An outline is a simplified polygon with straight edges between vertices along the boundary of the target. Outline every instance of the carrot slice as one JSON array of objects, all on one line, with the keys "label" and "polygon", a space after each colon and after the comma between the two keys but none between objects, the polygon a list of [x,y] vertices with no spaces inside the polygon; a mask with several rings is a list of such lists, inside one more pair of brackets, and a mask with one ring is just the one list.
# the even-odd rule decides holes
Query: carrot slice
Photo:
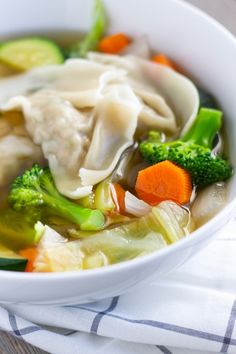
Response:
[{"label": "carrot slice", "polygon": [[165,200],[171,200],[179,204],[184,204],[189,203],[192,191],[192,187],[191,178],[188,172],[180,167],[169,161],[164,161],[159,163],[140,171],[138,175],[135,188],[137,193],[138,197],[146,202],[151,205],[154,206]]},{"label": "carrot slice", "polygon": [[121,214],[126,214],[125,207],[125,191],[121,186],[121,185],[117,183],[113,183],[112,186],[114,189],[112,192],[113,200],[116,206],[116,210]]},{"label": "carrot slice", "polygon": [[176,69],[175,65],[167,56],[163,54],[158,54],[160,55],[156,55],[152,57],[152,61],[157,63],[171,68],[175,70]]},{"label": "carrot slice", "polygon": [[117,54],[121,52],[130,42],[130,40],[127,35],[126,35],[123,33],[119,33],[111,35],[103,38],[100,42],[98,46],[98,48],[101,52],[111,54]]},{"label": "carrot slice", "polygon": [[19,254],[28,260],[27,266],[26,267],[25,272],[32,272],[34,267],[33,265],[36,257],[37,255],[37,248],[35,247],[30,248],[24,249],[19,252]]}]

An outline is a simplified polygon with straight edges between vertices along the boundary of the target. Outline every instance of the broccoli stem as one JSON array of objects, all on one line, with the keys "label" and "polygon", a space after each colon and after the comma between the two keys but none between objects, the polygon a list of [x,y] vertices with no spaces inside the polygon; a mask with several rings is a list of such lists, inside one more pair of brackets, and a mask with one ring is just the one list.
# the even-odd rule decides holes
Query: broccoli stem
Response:
[{"label": "broccoli stem", "polygon": [[58,215],[80,226],[81,230],[99,230],[103,228],[105,222],[105,218],[103,214],[100,210],[96,210],[85,208],[78,204],[67,199],[58,192],[55,185],[49,168],[42,169],[38,165],[34,165],[30,170],[26,170],[22,176],[18,176],[13,183],[9,197],[9,201],[13,208],[18,211],[22,210],[26,210],[30,211],[32,208],[41,211],[45,218],[48,215]]},{"label": "broccoli stem", "polygon": [[188,132],[185,133],[181,139],[181,141],[195,144],[206,147],[212,149],[214,139],[218,131],[220,130],[222,122],[222,112],[217,110],[201,108],[201,109],[194,123],[190,128]]},{"label": "broccoli stem", "polygon": [[105,221],[103,213],[99,210],[94,210],[87,208],[85,208],[76,203],[71,202],[59,194],[58,193],[56,198],[49,195],[45,193],[44,196],[44,200],[51,210],[56,212],[55,214],[67,219],[71,221],[76,224],[79,224],[81,230],[100,230],[104,224]]}]

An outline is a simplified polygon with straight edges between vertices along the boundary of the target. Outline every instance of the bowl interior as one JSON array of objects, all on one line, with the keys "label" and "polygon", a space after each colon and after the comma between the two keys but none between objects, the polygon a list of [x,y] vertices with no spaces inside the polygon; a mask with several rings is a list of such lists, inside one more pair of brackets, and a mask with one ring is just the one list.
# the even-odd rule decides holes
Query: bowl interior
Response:
[{"label": "bowl interior", "polygon": [[[131,36],[136,37],[143,34],[147,34],[153,49],[166,53],[183,67],[197,83],[206,89],[216,97],[225,113],[226,121],[226,130],[231,161],[236,166],[235,146],[236,142],[236,123],[234,117],[236,110],[236,101],[234,97],[236,90],[236,40],[222,27],[213,20],[179,0],[104,0],[109,14],[111,32],[125,32]],[[81,295],[79,302],[88,302],[108,295],[108,284],[111,288],[109,296],[123,292],[146,277],[158,268],[160,275],[172,269],[196,252],[198,248],[204,247],[204,243],[225,222],[229,209],[225,209],[219,217],[212,221],[196,232],[193,236],[158,253],[129,262],[98,270],[78,273],[62,274],[52,274],[48,277],[43,274],[19,274],[7,272],[0,272],[1,279],[4,283],[0,291],[0,299],[6,301],[59,302],[67,303],[70,296]],[[1,14],[5,21],[0,21],[0,37],[18,33],[45,33],[59,31],[86,31],[90,24],[93,0],[42,0],[33,2],[32,0],[1,0]],[[233,200],[236,193],[236,177],[230,182],[229,195],[229,200]],[[97,294],[98,288],[102,290],[104,294]],[[115,283],[118,288],[113,289]]]},{"label": "bowl interior", "polygon": [[[196,82],[215,96],[225,113],[226,121],[226,131],[228,138],[231,161],[236,167],[236,154],[234,154],[236,141],[236,123],[234,117],[236,110],[236,101],[234,97],[236,90],[236,72],[235,68],[236,50],[236,40],[221,26],[207,16],[199,16],[200,11],[191,9],[191,6],[180,0],[104,0],[109,15],[111,32],[123,31],[134,37],[144,34],[148,35],[152,48],[165,53],[178,62],[190,75]],[[13,0],[4,0],[1,7],[2,16],[5,20],[0,22],[0,31],[1,37],[15,33],[28,32],[41,33],[53,31],[86,31],[90,26],[93,0],[42,0],[35,2],[32,7],[32,0],[22,0],[17,2]],[[234,177],[230,183],[229,194],[230,201],[234,198],[236,190],[236,180]]]}]

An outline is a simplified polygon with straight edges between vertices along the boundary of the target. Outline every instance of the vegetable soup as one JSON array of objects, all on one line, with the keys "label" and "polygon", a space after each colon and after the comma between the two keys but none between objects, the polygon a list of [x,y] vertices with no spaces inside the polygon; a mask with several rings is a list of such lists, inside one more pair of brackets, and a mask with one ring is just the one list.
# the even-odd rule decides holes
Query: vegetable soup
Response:
[{"label": "vegetable soup", "polygon": [[227,202],[227,182],[233,174],[232,167],[225,154],[222,134],[223,114],[212,96],[196,86],[170,58],[150,47],[146,35],[132,39],[129,34],[121,33],[108,34],[108,19],[101,0],[95,0],[92,26],[88,33],[69,36],[59,40],[54,34],[46,36],[25,36],[4,40],[0,46],[0,217],[0,270],[38,272],[82,271],[133,259],[167,247],[185,237],[213,217]]}]

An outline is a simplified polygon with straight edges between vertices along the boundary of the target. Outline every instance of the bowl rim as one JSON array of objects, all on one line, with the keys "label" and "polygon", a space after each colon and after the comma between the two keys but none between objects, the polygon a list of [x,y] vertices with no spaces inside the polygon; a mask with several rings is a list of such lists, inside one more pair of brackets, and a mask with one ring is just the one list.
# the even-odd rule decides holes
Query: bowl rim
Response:
[{"label": "bowl rim", "polygon": [[[85,278],[102,277],[111,273],[118,273],[124,270],[136,268],[138,266],[147,265],[158,257],[162,257],[170,253],[177,251],[181,248],[188,248],[189,243],[191,248],[191,239],[198,239],[200,244],[204,238],[207,239],[206,234],[211,235],[220,231],[224,225],[236,216],[236,197],[234,197],[220,212],[205,224],[186,237],[169,246],[147,255],[104,267],[94,269],[79,271],[54,272],[42,273],[32,273],[0,270],[0,280],[9,280],[22,281],[28,280],[32,282],[45,282],[49,283],[56,282],[63,279],[63,281],[67,280],[69,281],[74,279],[78,280]],[[222,32],[229,41],[236,47],[236,37],[218,21],[202,10],[184,0],[168,0],[177,6],[183,8],[196,16],[201,17],[201,19],[207,22],[218,31]]]}]

